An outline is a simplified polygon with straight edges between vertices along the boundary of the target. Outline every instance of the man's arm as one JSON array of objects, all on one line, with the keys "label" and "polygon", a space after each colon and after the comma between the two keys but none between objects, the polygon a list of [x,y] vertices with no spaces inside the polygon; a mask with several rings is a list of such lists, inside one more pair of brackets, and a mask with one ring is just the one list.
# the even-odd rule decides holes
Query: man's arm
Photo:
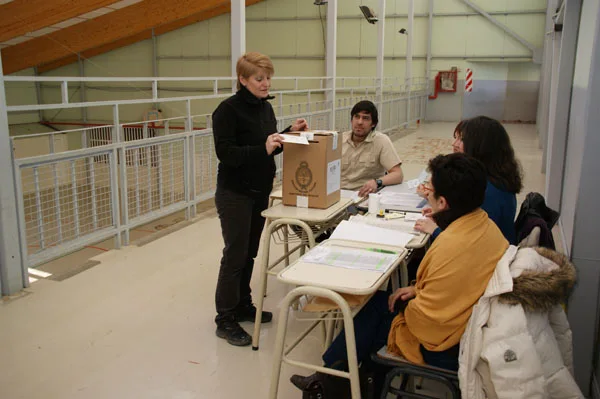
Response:
[{"label": "man's arm", "polygon": [[384,186],[393,185],[402,183],[403,179],[403,172],[401,166],[401,164],[398,164],[390,169],[386,175],[379,178],[381,179]]},{"label": "man's arm", "polygon": [[400,163],[390,169],[386,175],[381,177],[372,179],[366,182],[359,190],[359,197],[364,197],[371,193],[375,192],[379,189],[377,182],[378,179],[382,181],[382,186],[392,185],[401,183],[403,179],[403,172]]}]

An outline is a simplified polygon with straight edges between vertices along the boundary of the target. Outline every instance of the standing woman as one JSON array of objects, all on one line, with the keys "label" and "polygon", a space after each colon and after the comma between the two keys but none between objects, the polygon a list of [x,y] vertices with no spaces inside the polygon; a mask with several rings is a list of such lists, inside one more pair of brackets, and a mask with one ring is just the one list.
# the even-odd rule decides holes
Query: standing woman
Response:
[{"label": "standing woman", "polygon": [[[238,91],[219,105],[213,114],[213,131],[216,153],[219,160],[215,202],[220,221],[224,244],[215,297],[217,315],[215,319],[217,326],[216,335],[234,346],[245,346],[251,344],[251,337],[238,323],[244,321],[254,321],[256,309],[252,303],[250,281],[264,223],[261,212],[266,209],[276,170],[274,156],[281,152],[283,139],[277,131],[277,121],[272,107],[268,100],[274,98],[268,95],[274,68],[269,56],[250,51],[239,58],[236,67]],[[298,119],[288,130],[300,131],[308,128],[305,119]],[[262,311],[262,322],[271,322],[272,313]]]},{"label": "standing woman", "polygon": [[[484,201],[481,207],[496,224],[510,244],[517,245],[516,234],[514,224],[516,213],[516,196],[522,189],[522,169],[516,157],[508,135],[505,129],[499,121],[485,116],[480,116],[461,121],[457,126],[454,133],[453,152],[462,152],[479,160],[484,164],[487,175],[487,184]],[[441,231],[431,218],[419,220],[415,225],[415,229],[429,233],[435,238]]]}]

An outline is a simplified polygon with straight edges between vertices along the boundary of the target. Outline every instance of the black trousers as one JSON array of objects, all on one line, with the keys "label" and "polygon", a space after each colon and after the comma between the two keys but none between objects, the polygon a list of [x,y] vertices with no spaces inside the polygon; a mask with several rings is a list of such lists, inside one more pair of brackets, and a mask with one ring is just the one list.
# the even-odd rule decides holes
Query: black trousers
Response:
[{"label": "black trousers", "polygon": [[254,258],[256,257],[265,220],[261,215],[262,211],[266,209],[268,204],[268,194],[255,197],[217,187],[215,202],[221,225],[223,239],[225,244],[221,261],[215,297],[217,316],[215,320],[217,324],[221,321],[231,320],[237,308],[252,304],[250,282],[254,264]]}]

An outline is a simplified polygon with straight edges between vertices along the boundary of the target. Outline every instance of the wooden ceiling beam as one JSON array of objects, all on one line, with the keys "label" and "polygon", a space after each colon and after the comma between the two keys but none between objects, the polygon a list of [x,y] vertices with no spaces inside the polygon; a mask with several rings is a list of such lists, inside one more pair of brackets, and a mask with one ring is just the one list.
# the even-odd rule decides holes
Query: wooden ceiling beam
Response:
[{"label": "wooden ceiling beam", "polygon": [[229,0],[147,0],[87,21],[1,50],[4,73],[9,74],[24,69],[59,59],[132,36],[149,29],[198,14],[230,3]]},{"label": "wooden ceiling beam", "polygon": [[0,42],[4,42],[16,37],[45,28],[106,6],[110,5],[120,0],[14,0],[6,4],[0,5]]},{"label": "wooden ceiling beam", "polygon": [[[208,11],[201,12],[185,18],[158,26],[154,28],[154,34],[157,36],[179,29],[186,26],[225,14],[230,12],[230,3],[220,6]],[[98,47],[87,50],[81,53],[82,59],[90,58],[113,50],[119,48],[127,46],[146,39],[151,39],[153,30],[149,29],[141,33],[106,44]],[[43,73],[73,63],[78,62],[78,55],[71,55],[64,58],[44,64],[38,66],[38,73]],[[265,0],[246,0],[246,6],[252,5]]]}]

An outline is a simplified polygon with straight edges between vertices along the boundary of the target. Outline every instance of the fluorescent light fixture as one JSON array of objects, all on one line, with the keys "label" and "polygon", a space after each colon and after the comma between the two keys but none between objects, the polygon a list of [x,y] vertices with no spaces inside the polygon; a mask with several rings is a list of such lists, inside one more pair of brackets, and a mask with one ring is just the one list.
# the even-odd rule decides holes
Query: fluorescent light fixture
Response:
[{"label": "fluorescent light fixture", "polygon": [[378,19],[372,9],[367,6],[361,5],[359,7],[363,14],[365,18],[369,23],[374,24],[378,21]]}]

